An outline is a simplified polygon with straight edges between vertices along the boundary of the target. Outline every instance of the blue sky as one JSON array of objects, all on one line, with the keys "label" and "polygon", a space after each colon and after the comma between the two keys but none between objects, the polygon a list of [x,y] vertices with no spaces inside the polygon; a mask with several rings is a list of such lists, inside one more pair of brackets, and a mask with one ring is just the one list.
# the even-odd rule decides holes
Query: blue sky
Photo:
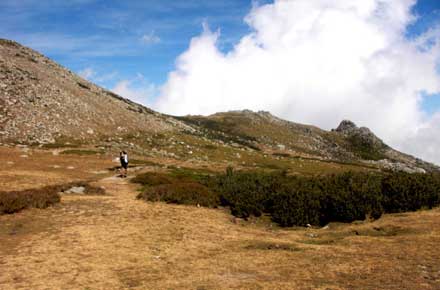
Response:
[{"label": "blue sky", "polygon": [[[168,73],[173,70],[176,57],[187,49],[191,38],[200,34],[203,22],[207,22],[212,30],[221,29],[220,50],[227,51],[244,35],[250,31],[243,19],[254,3],[250,0],[225,0],[219,1],[203,0],[168,1],[146,0],[114,1],[108,0],[75,0],[67,1],[45,0],[1,0],[0,5],[0,37],[15,40],[39,51],[77,73],[89,69],[90,78],[99,84],[111,89],[121,80],[131,80],[139,85],[152,84],[158,87],[166,81]],[[417,21],[407,29],[407,38],[413,38],[440,22],[440,0],[419,0],[413,10],[419,17]],[[425,97],[423,105],[427,112],[433,112],[440,108],[439,96]],[[258,0],[260,4],[273,2],[268,0]]]},{"label": "blue sky", "polygon": [[176,57],[186,49],[190,39],[202,32],[202,22],[207,22],[213,30],[220,28],[223,36],[221,46],[226,50],[249,30],[243,22],[243,18],[251,8],[252,2],[247,0],[227,0],[223,1],[201,0],[171,1],[140,0],[120,1],[86,0],[56,1],[40,0],[1,0],[0,5],[0,37],[14,40],[38,50],[58,62],[77,72],[87,68],[93,68],[99,76],[104,76],[104,81],[97,82],[111,88],[117,80],[132,79],[141,74],[149,81],[156,84],[164,83],[168,72],[172,70]]}]

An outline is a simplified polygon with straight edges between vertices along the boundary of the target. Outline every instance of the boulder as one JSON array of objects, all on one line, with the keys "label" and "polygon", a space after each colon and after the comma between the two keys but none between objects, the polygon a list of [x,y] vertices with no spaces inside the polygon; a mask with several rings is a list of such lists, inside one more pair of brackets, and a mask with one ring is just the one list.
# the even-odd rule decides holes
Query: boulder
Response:
[{"label": "boulder", "polygon": [[75,186],[71,188],[66,191],[65,192],[65,193],[70,194],[84,194],[85,192],[85,187],[81,186]]}]

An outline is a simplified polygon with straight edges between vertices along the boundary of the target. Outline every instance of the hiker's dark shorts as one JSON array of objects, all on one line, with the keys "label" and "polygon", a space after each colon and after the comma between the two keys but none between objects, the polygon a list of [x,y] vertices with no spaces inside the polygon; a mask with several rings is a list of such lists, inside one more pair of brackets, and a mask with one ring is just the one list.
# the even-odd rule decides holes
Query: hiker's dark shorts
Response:
[{"label": "hiker's dark shorts", "polygon": [[128,167],[128,163],[124,163],[126,162],[122,163],[121,162],[122,168],[127,169]]}]

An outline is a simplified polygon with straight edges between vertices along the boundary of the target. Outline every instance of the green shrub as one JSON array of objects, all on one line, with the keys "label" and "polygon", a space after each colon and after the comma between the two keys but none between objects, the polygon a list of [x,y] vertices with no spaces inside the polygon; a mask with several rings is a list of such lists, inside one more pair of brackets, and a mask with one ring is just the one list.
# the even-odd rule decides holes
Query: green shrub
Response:
[{"label": "green shrub", "polygon": [[179,181],[184,181],[201,182],[205,181],[212,173],[212,172],[206,169],[198,169],[182,167],[180,168],[175,168],[168,174],[172,177]]},{"label": "green shrub", "polygon": [[314,225],[319,224],[321,219],[320,190],[313,183],[308,180],[303,180],[302,182],[298,180],[295,185],[292,183],[283,185],[273,196],[271,210],[272,219],[280,225],[289,227],[295,225],[304,226],[308,224]]},{"label": "green shrub", "polygon": [[221,194],[221,204],[231,208],[231,213],[236,216],[246,218],[251,215],[259,216],[263,213],[270,213],[273,220],[283,226],[314,224],[323,224],[333,221],[350,222],[356,220],[362,220],[367,217],[378,218],[382,215],[381,179],[379,175],[356,173],[349,173],[324,177],[315,177],[311,178],[287,176],[285,172],[268,173],[260,172],[234,172],[229,169],[226,175],[220,177],[217,184],[218,190]]},{"label": "green shrub", "polygon": [[217,207],[219,204],[219,200],[218,195],[202,184],[186,182],[187,183],[181,183],[163,184],[149,187],[137,196],[138,199],[142,199],[150,201],[161,201],[169,203],[192,205],[199,205],[207,207]]},{"label": "green shrub", "polygon": [[140,184],[144,186],[153,186],[157,185],[177,183],[186,182],[198,182],[202,184],[206,183],[210,180],[208,171],[204,170],[197,169],[183,168],[175,168],[166,173],[162,172],[148,172],[139,174],[130,180],[131,182]]},{"label": "green shrub", "polygon": [[349,172],[335,175],[316,177],[302,177],[288,176],[285,171],[274,172],[254,171],[234,171],[232,167],[227,167],[225,174],[214,175],[188,169],[175,169],[170,173],[148,173],[137,176],[134,181],[148,187],[138,196],[149,201],[161,201],[185,204],[196,204],[213,207],[219,205],[228,206],[234,216],[245,218],[252,216],[260,217],[263,213],[270,214],[273,220],[282,226],[305,225],[322,225],[332,221],[347,222],[368,218],[379,219],[384,212],[399,212],[416,210],[424,207],[431,208],[440,205],[440,174],[424,174],[390,173],[386,174],[372,173],[360,173]]},{"label": "green shrub", "polygon": [[144,186],[153,186],[173,183],[175,180],[167,174],[163,173],[153,173],[149,172],[147,173],[138,174],[138,175],[131,179],[131,182],[140,184]]},{"label": "green shrub", "polygon": [[384,146],[380,146],[373,144],[366,139],[359,135],[353,135],[347,138],[348,143],[349,141],[349,149],[353,151],[356,154],[363,159],[368,160],[380,160],[386,158],[386,155],[382,152],[385,148]]},{"label": "green shrub", "polygon": [[261,151],[261,149],[256,145],[252,142],[258,141],[255,137],[244,134],[236,130],[236,120],[225,120],[221,121],[217,120],[210,120],[205,118],[191,117],[176,117],[180,120],[190,124],[194,124],[201,127],[205,129],[203,135],[209,139],[213,139],[220,140],[226,143],[236,143],[247,147],[257,151]]},{"label": "green shrub", "polygon": [[384,197],[384,207],[386,211],[391,213],[396,212],[414,211],[424,207],[431,208],[440,205],[440,179],[438,175],[430,174],[412,174],[400,172],[387,175],[382,182],[382,190]]},{"label": "green shrub", "polygon": [[378,219],[383,213],[382,204],[381,179],[379,175],[364,173],[357,173],[349,172],[343,174],[327,176],[316,181],[321,189],[321,225],[331,221],[350,222],[357,220],[363,220],[368,216]]},{"label": "green shrub", "polygon": [[427,207],[431,209],[440,205],[440,173],[434,173],[436,174],[431,174],[424,176],[427,178],[426,183],[427,188],[426,189],[426,198],[425,202]]},{"label": "green shrub", "polygon": [[238,217],[246,218],[252,215],[259,217],[263,212],[267,212],[271,205],[270,195],[279,187],[280,183],[276,181],[280,176],[276,174],[272,174],[261,172],[239,172],[235,173],[230,169],[228,169],[226,175],[220,176],[218,180],[217,186],[221,196],[221,203],[225,206],[230,206],[232,214]]}]

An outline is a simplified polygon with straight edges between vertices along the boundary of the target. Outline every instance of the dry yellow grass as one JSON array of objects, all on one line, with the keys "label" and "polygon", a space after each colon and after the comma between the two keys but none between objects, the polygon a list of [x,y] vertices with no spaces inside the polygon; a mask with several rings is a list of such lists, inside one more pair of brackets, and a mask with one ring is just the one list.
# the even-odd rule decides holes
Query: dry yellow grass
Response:
[{"label": "dry yellow grass", "polygon": [[67,149],[41,150],[26,148],[14,148],[0,147],[0,162],[2,165],[0,169],[0,190],[7,191],[16,190],[20,190],[80,180],[99,178],[109,172],[105,169],[116,165],[112,161],[112,157],[107,155],[97,156],[85,156],[60,154],[61,151]]},{"label": "dry yellow grass", "polygon": [[152,203],[136,200],[136,186],[123,179],[111,176],[98,180],[97,185],[106,187],[108,196],[63,196],[61,203],[47,210],[29,209],[17,214],[0,216],[0,289],[440,289],[440,209],[413,213],[388,215],[373,223],[334,224],[322,229],[280,229],[268,222],[235,220],[225,209],[212,209]]}]

